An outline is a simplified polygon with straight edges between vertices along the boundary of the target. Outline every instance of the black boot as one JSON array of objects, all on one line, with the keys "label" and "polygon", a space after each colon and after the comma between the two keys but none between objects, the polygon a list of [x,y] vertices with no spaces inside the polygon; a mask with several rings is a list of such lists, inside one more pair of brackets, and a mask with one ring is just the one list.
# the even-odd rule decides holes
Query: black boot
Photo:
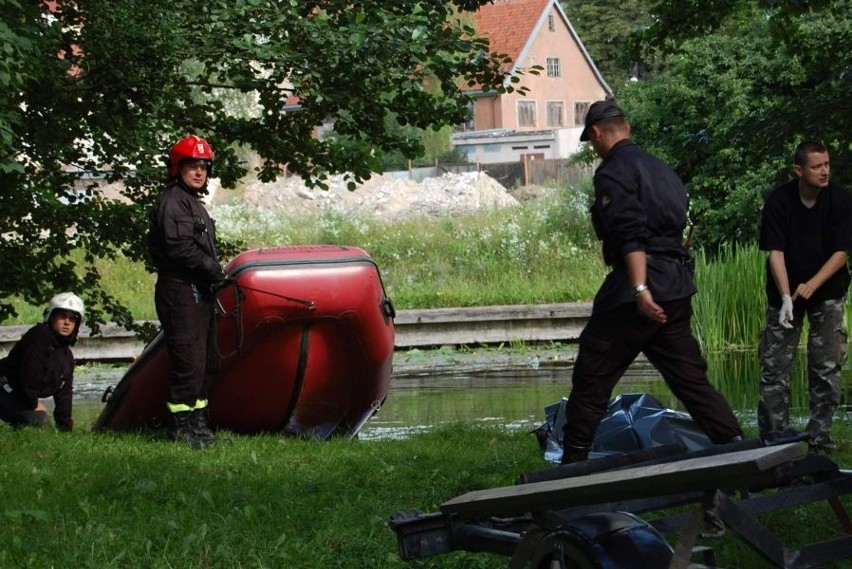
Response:
[{"label": "black boot", "polygon": [[171,440],[180,441],[185,443],[193,448],[202,448],[204,445],[196,436],[190,423],[191,411],[182,411],[180,412],[170,413],[169,418],[168,435]]},{"label": "black boot", "polygon": [[194,437],[204,445],[211,445],[217,443],[218,439],[209,426],[208,407],[195,409],[190,413],[189,421]]},{"label": "black boot", "polygon": [[563,446],[563,454],[560,461],[562,465],[588,460],[589,448],[570,445],[566,443]]}]

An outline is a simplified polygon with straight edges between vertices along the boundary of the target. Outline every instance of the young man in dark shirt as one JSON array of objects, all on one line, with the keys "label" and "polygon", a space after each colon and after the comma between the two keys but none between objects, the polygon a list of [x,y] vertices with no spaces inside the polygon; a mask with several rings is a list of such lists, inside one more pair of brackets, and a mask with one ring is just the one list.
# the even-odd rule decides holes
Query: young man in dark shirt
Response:
[{"label": "young man in dark shirt", "polygon": [[809,322],[808,355],[808,375],[810,402],[810,418],[806,429],[811,452],[828,452],[836,446],[829,433],[833,416],[840,402],[841,384],[840,370],[846,360],[847,336],[843,323],[846,294],[851,280],[846,264],[848,251],[852,245],[852,198],[841,188],[831,183],[828,149],[820,143],[806,140],[798,146],[794,154],[794,171],[796,178],[779,186],[770,194],[763,208],[760,241],[761,249],[768,251],[766,270],[766,325],[762,333],[759,353],[762,369],[758,415],[760,436],[765,440],[786,434],[790,425],[791,372],[806,314]]}]

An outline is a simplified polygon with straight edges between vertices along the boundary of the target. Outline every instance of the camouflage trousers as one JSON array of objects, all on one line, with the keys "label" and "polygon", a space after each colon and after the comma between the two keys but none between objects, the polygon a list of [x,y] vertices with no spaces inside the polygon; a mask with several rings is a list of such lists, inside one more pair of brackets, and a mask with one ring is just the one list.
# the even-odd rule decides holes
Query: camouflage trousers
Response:
[{"label": "camouflage trousers", "polygon": [[778,322],[779,309],[769,306],[766,311],[766,326],[761,335],[759,354],[762,370],[758,411],[758,424],[761,438],[766,438],[774,431],[781,431],[789,427],[791,384],[791,373],[801,334],[806,312],[809,325],[807,352],[810,419],[806,428],[809,443],[815,446],[829,448],[835,446],[829,434],[833,416],[840,402],[841,388],[841,368],[846,362],[848,345],[847,332],[844,326],[845,297],[812,304],[804,313],[796,311],[792,329],[784,328]]}]

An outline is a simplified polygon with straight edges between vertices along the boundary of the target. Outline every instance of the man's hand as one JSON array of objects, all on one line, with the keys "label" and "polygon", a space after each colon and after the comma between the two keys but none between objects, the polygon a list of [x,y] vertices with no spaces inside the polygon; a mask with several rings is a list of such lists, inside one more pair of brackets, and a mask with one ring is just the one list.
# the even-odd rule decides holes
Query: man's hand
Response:
[{"label": "man's hand", "polygon": [[792,323],[794,318],[793,313],[793,302],[791,296],[788,294],[782,294],[782,305],[779,314],[779,323],[782,327],[790,329],[794,327]]},{"label": "man's hand", "polygon": [[809,282],[803,283],[798,286],[792,296],[792,300],[794,301],[800,298],[807,300],[811,298],[816,290],[815,287],[811,286],[810,281]]},{"label": "man's hand", "polygon": [[656,323],[665,324],[667,320],[667,316],[662,307],[655,303],[650,290],[646,288],[641,292],[635,296],[635,300],[639,313]]},{"label": "man's hand", "polygon": [[235,281],[235,278],[228,275],[222,272],[221,274],[216,280],[211,283],[210,288],[213,293],[223,288],[229,284]]}]

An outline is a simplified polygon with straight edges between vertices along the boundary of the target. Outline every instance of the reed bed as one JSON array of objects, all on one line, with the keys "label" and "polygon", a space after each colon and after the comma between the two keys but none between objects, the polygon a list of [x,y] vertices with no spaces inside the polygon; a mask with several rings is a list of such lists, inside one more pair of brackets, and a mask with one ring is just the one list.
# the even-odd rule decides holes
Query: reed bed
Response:
[{"label": "reed bed", "polygon": [[696,266],[696,281],[699,291],[693,300],[694,311],[693,328],[695,335],[705,349],[737,349],[756,346],[764,323],[766,306],[764,265],[766,256],[755,244],[734,247],[726,244],[712,255],[698,250],[695,256]]}]

